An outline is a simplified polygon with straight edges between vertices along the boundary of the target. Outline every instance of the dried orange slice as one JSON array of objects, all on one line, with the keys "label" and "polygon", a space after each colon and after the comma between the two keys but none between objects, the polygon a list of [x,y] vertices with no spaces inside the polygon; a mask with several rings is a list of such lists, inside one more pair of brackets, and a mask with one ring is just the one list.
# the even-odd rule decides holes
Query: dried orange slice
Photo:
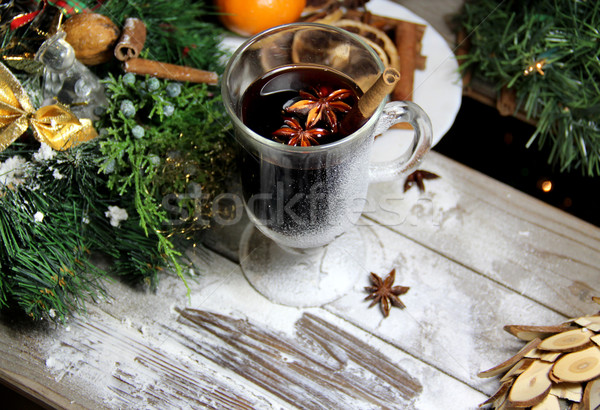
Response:
[{"label": "dried orange slice", "polygon": [[[367,39],[370,44],[375,44],[379,46],[379,50],[383,50],[387,56],[388,64],[385,66],[393,67],[400,71],[400,62],[398,52],[396,47],[390,38],[383,31],[364,23],[347,19],[342,19],[329,23],[330,24],[348,31],[359,35],[365,39]],[[378,50],[374,48],[377,53]],[[385,62],[384,58],[381,59]]]}]

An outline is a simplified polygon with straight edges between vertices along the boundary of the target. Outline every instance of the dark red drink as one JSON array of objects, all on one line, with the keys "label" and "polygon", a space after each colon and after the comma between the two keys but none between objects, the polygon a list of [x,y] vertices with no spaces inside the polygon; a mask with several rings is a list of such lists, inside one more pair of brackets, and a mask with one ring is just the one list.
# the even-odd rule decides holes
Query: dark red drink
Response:
[{"label": "dark red drink", "polygon": [[[242,99],[242,120],[248,127],[261,136],[292,145],[302,145],[289,143],[290,139],[284,134],[297,134],[303,131],[322,130],[322,132],[316,132],[309,145],[322,145],[336,141],[352,133],[355,130],[345,130],[343,134],[339,129],[339,124],[345,117],[347,113],[356,103],[362,94],[361,89],[349,78],[335,70],[309,65],[291,65],[275,69],[252,83],[245,92]],[[290,121],[296,129],[278,136],[276,130],[290,128]]]},{"label": "dark red drink", "polygon": [[[347,144],[342,150],[351,153],[352,160],[339,161],[344,155],[338,151],[325,153],[301,152],[275,154],[276,149],[269,149],[268,156],[249,150],[242,153],[241,173],[244,198],[252,220],[272,237],[299,247],[318,246],[330,241],[346,229],[346,221],[353,218],[349,213],[360,213],[363,204],[351,200],[367,190],[366,170],[354,164],[367,163],[366,157],[368,152],[366,139]],[[327,68],[304,65],[300,66],[292,65],[275,69],[257,80],[248,87],[242,99],[242,120],[252,130],[263,137],[289,145],[308,146],[322,146],[340,140],[352,132],[340,132],[339,124],[362,95],[362,91],[352,80],[342,74]],[[301,138],[296,145],[288,143],[303,132],[319,129],[303,144]]]}]

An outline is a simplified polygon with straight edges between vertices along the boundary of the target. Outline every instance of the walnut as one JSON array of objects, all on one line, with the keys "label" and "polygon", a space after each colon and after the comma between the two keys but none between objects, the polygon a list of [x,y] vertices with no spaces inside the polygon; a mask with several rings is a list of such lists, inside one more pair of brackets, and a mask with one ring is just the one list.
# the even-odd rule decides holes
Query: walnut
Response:
[{"label": "walnut", "polygon": [[66,21],[61,28],[67,33],[66,40],[74,49],[76,58],[84,64],[89,65],[94,65],[106,62],[110,60],[113,54],[113,48],[119,37],[120,31],[118,27],[107,17],[103,15],[95,13],[81,13],[73,16]]}]

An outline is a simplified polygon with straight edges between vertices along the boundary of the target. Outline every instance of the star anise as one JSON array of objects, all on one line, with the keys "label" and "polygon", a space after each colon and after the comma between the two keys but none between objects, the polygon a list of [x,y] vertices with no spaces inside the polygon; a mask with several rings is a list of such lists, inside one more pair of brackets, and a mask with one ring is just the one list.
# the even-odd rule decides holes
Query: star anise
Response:
[{"label": "star anise", "polygon": [[439,178],[439,175],[433,173],[428,171],[422,170],[416,170],[407,177],[404,186],[404,192],[408,191],[415,183],[421,192],[425,192],[424,180],[428,180],[435,179]]},{"label": "star anise", "polygon": [[273,132],[273,136],[278,140],[282,139],[287,140],[286,145],[305,147],[315,145],[319,145],[317,139],[327,135],[329,133],[327,130],[320,128],[310,128],[304,129],[298,120],[292,117],[285,117],[284,122],[285,126]]},{"label": "star anise", "polygon": [[393,269],[383,281],[376,273],[371,273],[371,279],[373,286],[364,287],[366,291],[371,293],[364,300],[374,299],[368,307],[371,307],[380,302],[381,309],[384,317],[388,317],[392,305],[401,308],[405,308],[404,303],[397,297],[404,294],[409,290],[409,287],[401,286],[392,286],[395,280],[395,269]]},{"label": "star anise", "polygon": [[299,91],[301,99],[285,109],[288,112],[298,114],[307,115],[307,128],[312,128],[322,119],[334,134],[338,129],[338,122],[336,112],[346,113],[351,109],[350,105],[342,101],[352,96],[352,92],[347,89],[339,89],[334,91],[324,86],[312,87],[312,93],[303,90]]}]

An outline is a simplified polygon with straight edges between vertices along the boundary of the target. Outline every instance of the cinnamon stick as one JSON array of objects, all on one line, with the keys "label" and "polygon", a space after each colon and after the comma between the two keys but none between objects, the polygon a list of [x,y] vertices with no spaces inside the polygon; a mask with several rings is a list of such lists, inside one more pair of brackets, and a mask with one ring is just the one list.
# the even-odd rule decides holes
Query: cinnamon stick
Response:
[{"label": "cinnamon stick", "polygon": [[417,44],[418,35],[417,34],[416,26],[412,24],[404,22],[399,22],[396,28],[396,37],[395,42],[398,48],[400,64],[400,70],[402,77],[394,90],[392,94],[392,99],[400,101],[408,100],[412,100],[414,83],[414,72],[416,68]]},{"label": "cinnamon stick", "polygon": [[427,58],[421,54],[422,50],[422,40],[424,36],[426,27],[425,25],[415,24],[415,28],[417,33],[416,50],[416,69],[421,70],[426,70],[426,62]]},{"label": "cinnamon stick", "polygon": [[127,18],[123,27],[123,30],[119,40],[114,50],[114,54],[117,59],[121,61],[126,61],[132,58],[137,58],[143,48],[146,38],[147,31],[144,23],[142,20],[135,18]]},{"label": "cinnamon stick", "polygon": [[214,72],[206,71],[190,67],[177,65],[139,58],[133,58],[124,62],[123,67],[126,72],[142,75],[146,75],[183,82],[205,83],[214,85],[218,83],[218,74]]},{"label": "cinnamon stick", "polygon": [[377,80],[363,95],[359,100],[357,105],[358,109],[363,117],[368,118],[373,114],[381,102],[394,88],[401,79],[400,73],[395,69],[390,67],[383,71],[383,72]]},{"label": "cinnamon stick", "polygon": [[395,69],[390,67],[385,70],[376,81],[363,95],[353,109],[351,109],[341,123],[340,128],[341,133],[350,134],[362,126],[373,114],[381,103],[392,91],[401,77],[399,72]]}]

